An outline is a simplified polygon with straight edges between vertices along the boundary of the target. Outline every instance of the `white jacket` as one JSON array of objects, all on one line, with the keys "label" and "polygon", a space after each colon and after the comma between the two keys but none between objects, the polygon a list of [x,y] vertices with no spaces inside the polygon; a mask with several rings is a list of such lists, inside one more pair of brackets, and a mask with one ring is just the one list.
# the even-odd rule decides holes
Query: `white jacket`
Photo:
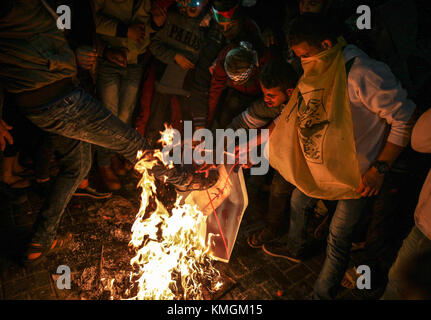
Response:
[{"label": "white jacket", "polygon": [[[430,170],[420,193],[418,204],[415,211],[415,221],[417,226],[426,237],[431,240],[431,170]],[[431,153],[431,108],[419,118],[413,129],[411,140],[412,148],[419,152],[426,153]]]},{"label": "white jacket", "polygon": [[401,86],[399,82],[385,63],[377,61],[371,58],[364,52],[354,45],[347,45],[343,52],[346,64],[351,59],[355,58],[347,79],[357,153],[361,174],[365,173],[378,156],[387,141],[397,145],[405,147],[409,142],[412,128],[414,123],[409,121],[416,107],[413,101],[407,98],[407,92]]}]

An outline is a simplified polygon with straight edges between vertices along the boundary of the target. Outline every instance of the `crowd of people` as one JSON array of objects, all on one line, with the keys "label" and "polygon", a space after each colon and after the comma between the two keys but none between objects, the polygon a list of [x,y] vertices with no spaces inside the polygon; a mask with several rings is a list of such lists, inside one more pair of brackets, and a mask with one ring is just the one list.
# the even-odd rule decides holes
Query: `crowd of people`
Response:
[{"label": "crowd of people", "polygon": [[[2,112],[0,119],[0,147],[3,152],[2,180],[9,190],[21,190],[31,186],[43,191],[45,201],[34,227],[22,260],[27,264],[37,264],[50,253],[67,245],[68,238],[56,234],[62,215],[72,196],[85,196],[99,199],[108,198],[122,187],[120,177],[133,168],[138,150],[159,149],[160,131],[168,124],[181,131],[183,122],[190,119],[194,129],[269,129],[269,136],[257,136],[254,144],[238,146],[238,152],[249,152],[252,145],[268,144],[271,178],[265,226],[249,235],[247,244],[273,257],[298,263],[314,254],[314,244],[307,231],[317,207],[325,207],[328,232],[326,257],[314,288],[313,299],[335,299],[341,285],[355,284],[355,272],[349,272],[348,267],[352,245],[362,247],[374,281],[386,286],[385,299],[430,298],[431,212],[431,175],[426,178],[430,158],[422,153],[431,153],[431,116],[425,92],[431,81],[431,58],[427,54],[427,40],[422,38],[418,4],[413,1],[390,0],[370,1],[372,29],[358,29],[356,22],[359,1],[331,0],[61,0],[3,0],[0,4],[0,85]],[[217,180],[217,171],[186,170],[181,164],[169,169],[160,163],[152,169],[153,175],[183,191],[210,188]],[[68,5],[72,13],[70,29],[58,29],[56,7]],[[88,175],[92,165],[104,188],[100,190],[90,185]],[[410,20],[403,28],[395,22],[398,15]],[[55,176],[50,175],[50,164],[58,162],[59,170]]]}]

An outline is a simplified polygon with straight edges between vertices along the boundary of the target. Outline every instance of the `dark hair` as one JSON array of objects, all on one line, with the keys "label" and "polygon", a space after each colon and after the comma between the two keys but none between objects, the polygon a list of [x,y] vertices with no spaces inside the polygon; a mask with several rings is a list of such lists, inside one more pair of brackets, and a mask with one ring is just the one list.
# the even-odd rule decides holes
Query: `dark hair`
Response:
[{"label": "dark hair", "polygon": [[238,0],[214,0],[213,3],[214,8],[218,10],[219,11],[227,11],[233,8],[234,6],[239,5],[240,1]]},{"label": "dark hair", "polygon": [[260,73],[260,81],[263,86],[268,89],[279,87],[284,91],[291,88],[295,88],[298,80],[298,75],[293,68],[289,63],[281,59],[269,61],[262,69]]},{"label": "dark hair", "polygon": [[311,46],[320,47],[322,42],[322,41],[330,39],[335,44],[338,35],[339,35],[334,24],[330,22],[328,18],[322,15],[311,13],[306,13],[299,16],[292,20],[286,35],[288,44],[291,47],[305,41]]}]

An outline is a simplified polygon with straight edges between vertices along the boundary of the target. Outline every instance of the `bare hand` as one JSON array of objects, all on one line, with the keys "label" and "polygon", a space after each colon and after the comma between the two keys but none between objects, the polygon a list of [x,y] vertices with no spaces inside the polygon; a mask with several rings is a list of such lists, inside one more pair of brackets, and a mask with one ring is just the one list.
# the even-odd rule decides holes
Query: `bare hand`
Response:
[{"label": "bare hand", "polygon": [[127,67],[127,49],[123,48],[107,48],[104,53],[106,58],[111,62],[116,64],[122,67]]},{"label": "bare hand", "polygon": [[145,29],[146,29],[144,24],[133,24],[135,25],[130,25],[128,29],[127,37],[132,40],[139,43],[144,41],[145,37]]},{"label": "bare hand", "polygon": [[0,150],[3,151],[4,151],[7,142],[8,143],[11,145],[13,144],[13,138],[9,132],[12,128],[13,127],[9,125],[2,119],[0,119]]},{"label": "bare hand", "polygon": [[153,22],[159,27],[163,26],[166,20],[167,14],[167,8],[162,8],[156,5],[156,6],[153,7],[151,11]]},{"label": "bare hand", "polygon": [[193,69],[195,66],[193,63],[182,55],[180,54],[176,54],[174,58],[175,62],[182,68],[185,70],[189,69]]},{"label": "bare hand", "polygon": [[378,194],[380,190],[383,183],[384,178],[384,174],[380,174],[375,167],[372,167],[362,176],[362,180],[359,187],[356,191],[361,194],[362,197],[370,197]]},{"label": "bare hand", "polygon": [[77,62],[79,67],[86,70],[91,70],[94,66],[96,63],[98,54],[97,53],[96,49],[93,48],[88,46],[81,46],[76,49],[76,56]]}]

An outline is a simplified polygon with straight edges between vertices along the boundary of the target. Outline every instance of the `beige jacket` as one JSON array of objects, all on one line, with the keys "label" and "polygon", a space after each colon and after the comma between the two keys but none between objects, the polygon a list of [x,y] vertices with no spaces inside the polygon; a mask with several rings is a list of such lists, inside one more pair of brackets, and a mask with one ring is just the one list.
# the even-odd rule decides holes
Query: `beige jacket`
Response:
[{"label": "beige jacket", "polygon": [[[100,36],[101,40],[113,47],[120,47],[128,49],[128,64],[136,64],[138,55],[145,53],[150,43],[150,34],[155,32],[151,27],[151,0],[138,0],[134,8],[134,0],[92,0],[94,7],[95,13],[96,33]],[[127,38],[127,29],[129,25],[143,23],[146,27],[146,35],[145,39],[141,44]]]}]

